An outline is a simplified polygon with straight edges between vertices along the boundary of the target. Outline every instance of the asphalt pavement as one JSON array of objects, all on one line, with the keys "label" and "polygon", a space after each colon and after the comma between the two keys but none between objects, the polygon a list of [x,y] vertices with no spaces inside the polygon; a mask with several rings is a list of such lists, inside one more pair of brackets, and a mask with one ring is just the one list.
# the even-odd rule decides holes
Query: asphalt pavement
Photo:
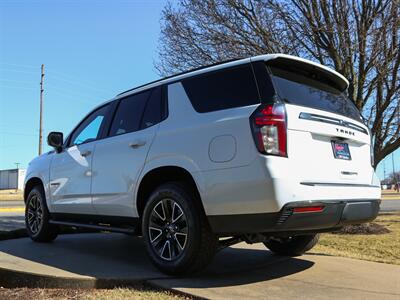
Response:
[{"label": "asphalt pavement", "polygon": [[381,202],[380,209],[381,212],[389,212],[400,211],[400,199],[398,200],[384,200]]},{"label": "asphalt pavement", "polygon": [[14,208],[16,207],[23,208],[25,204],[24,205],[24,201],[16,200],[1,200],[0,203],[0,209],[3,208],[9,208],[13,207]]},{"label": "asphalt pavement", "polygon": [[0,231],[8,231],[13,230],[20,229],[25,227],[24,216],[24,201],[11,200],[9,201],[4,200],[0,202]]}]

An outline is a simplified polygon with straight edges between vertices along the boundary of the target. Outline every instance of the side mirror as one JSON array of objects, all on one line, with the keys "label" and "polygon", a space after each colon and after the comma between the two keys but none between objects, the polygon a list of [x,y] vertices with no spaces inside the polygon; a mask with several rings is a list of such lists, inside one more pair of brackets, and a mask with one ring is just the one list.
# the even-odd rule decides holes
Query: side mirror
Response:
[{"label": "side mirror", "polygon": [[48,145],[54,147],[57,152],[57,153],[61,152],[63,144],[63,133],[61,132],[50,132],[47,138],[47,141]]}]

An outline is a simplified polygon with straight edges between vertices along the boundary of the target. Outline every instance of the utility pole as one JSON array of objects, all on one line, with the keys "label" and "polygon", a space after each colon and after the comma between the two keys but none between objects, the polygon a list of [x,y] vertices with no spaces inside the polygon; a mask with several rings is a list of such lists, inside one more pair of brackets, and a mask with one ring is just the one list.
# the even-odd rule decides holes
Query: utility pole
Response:
[{"label": "utility pole", "polygon": [[40,115],[39,134],[39,147],[38,152],[40,156],[42,153],[42,144],[43,126],[43,95],[44,87],[43,89],[44,79],[44,64],[42,64],[41,67],[41,72],[40,91]]},{"label": "utility pole", "polygon": [[394,158],[394,152],[392,152],[392,165],[393,175],[393,179],[395,186],[397,183],[397,177],[395,173],[395,169]]},{"label": "utility pole", "polygon": [[385,183],[386,181],[386,164],[384,159],[383,161],[384,175],[384,179],[383,179]]},{"label": "utility pole", "polygon": [[18,162],[13,163],[16,165],[17,173],[17,185],[15,191],[17,194],[18,190],[18,186],[19,178],[19,174],[18,170],[20,163]]}]

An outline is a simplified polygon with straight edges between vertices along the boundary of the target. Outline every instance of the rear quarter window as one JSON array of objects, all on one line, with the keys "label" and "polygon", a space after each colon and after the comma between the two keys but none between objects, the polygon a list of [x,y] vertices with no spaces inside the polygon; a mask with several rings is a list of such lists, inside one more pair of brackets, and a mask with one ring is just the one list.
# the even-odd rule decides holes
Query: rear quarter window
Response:
[{"label": "rear quarter window", "polygon": [[238,67],[220,70],[185,79],[181,82],[194,108],[198,112],[203,113],[227,109],[231,108],[247,106],[260,103],[257,87],[255,81],[253,72],[250,65],[246,64]]}]

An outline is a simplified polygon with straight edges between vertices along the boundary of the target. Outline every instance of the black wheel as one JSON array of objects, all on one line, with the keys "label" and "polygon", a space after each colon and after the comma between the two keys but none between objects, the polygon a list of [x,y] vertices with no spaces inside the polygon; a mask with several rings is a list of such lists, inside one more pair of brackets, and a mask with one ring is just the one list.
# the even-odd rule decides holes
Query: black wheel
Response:
[{"label": "black wheel", "polygon": [[169,183],[158,187],[151,195],[145,207],[142,219],[142,232],[148,254],[153,263],[162,271],[168,274],[188,274],[196,272],[202,269],[212,260],[217,248],[218,240],[211,231],[202,211],[198,206],[195,196],[180,183]]},{"label": "black wheel", "polygon": [[25,214],[25,221],[26,227],[28,234],[33,241],[40,242],[48,242],[52,241],[57,237],[58,233],[58,227],[49,223],[50,220],[45,198],[44,189],[40,186],[35,186],[31,191],[28,196],[26,203]]},{"label": "black wheel", "polygon": [[303,254],[313,248],[317,243],[319,239],[319,233],[314,235],[302,235],[290,237],[286,237],[272,238],[264,243],[267,248],[273,252],[280,255],[293,256],[299,256]]}]

